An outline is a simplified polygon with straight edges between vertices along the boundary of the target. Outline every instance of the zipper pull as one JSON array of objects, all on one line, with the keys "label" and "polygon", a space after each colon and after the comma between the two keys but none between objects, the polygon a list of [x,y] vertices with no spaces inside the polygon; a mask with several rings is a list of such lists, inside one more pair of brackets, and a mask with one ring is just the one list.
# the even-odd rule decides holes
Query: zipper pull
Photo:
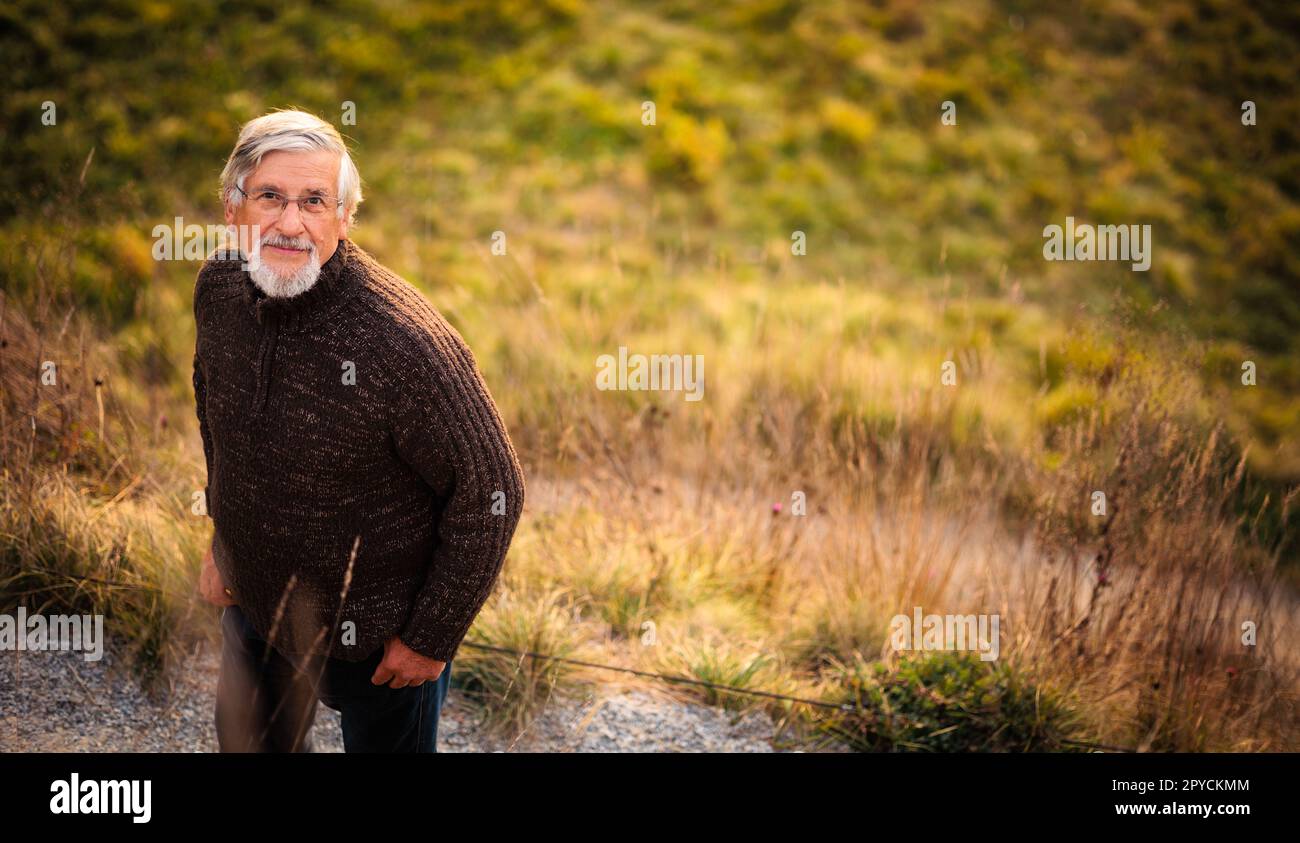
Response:
[{"label": "zipper pull", "polygon": [[257,386],[255,393],[255,412],[261,412],[264,408],[268,397],[273,360],[278,338],[278,324],[276,320],[272,320],[268,328],[263,334],[262,342],[259,351],[259,362]]}]

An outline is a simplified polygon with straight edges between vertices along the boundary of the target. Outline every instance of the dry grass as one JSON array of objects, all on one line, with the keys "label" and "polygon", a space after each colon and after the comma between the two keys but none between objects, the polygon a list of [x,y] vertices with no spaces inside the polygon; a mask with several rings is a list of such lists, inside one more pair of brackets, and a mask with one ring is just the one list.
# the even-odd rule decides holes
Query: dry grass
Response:
[{"label": "dry grass", "polygon": [[[846,698],[852,664],[898,665],[885,644],[890,617],[912,612],[1001,615],[1005,676],[1069,711],[1077,739],[1149,750],[1276,750],[1297,748],[1295,636],[1297,597],[1279,574],[1276,555],[1233,510],[1244,465],[1216,435],[1199,434],[1176,413],[1145,401],[1140,380],[1101,387],[1105,400],[1020,451],[990,440],[978,449],[954,443],[969,399],[941,388],[893,386],[891,413],[846,411],[845,395],[825,388],[788,389],[756,363],[713,389],[709,410],[689,411],[652,401],[635,408],[564,380],[541,385],[556,406],[550,421],[509,422],[531,444],[530,501],[500,587],[470,635],[473,641],[675,674],[727,685],[836,701]],[[78,313],[25,315],[3,302],[0,582],[8,605],[102,610],[134,642],[144,665],[166,666],[170,652],[214,631],[213,614],[193,593],[209,522],[188,509],[203,468],[189,414],[161,389],[129,386],[130,368]],[[598,671],[464,647],[461,675],[493,724],[509,732],[522,729],[551,696],[589,683],[629,681]],[[737,708],[760,704],[804,735],[829,724],[808,708],[704,691],[705,701]],[[34,375],[46,359],[58,363],[58,384],[43,387]],[[1107,491],[1107,516],[1091,514],[1092,490]],[[1245,620],[1258,629],[1254,647],[1240,643]],[[792,513],[793,493],[806,495],[806,515]],[[825,346],[818,359],[834,360],[839,340]],[[184,426],[160,424],[158,407]]]}]

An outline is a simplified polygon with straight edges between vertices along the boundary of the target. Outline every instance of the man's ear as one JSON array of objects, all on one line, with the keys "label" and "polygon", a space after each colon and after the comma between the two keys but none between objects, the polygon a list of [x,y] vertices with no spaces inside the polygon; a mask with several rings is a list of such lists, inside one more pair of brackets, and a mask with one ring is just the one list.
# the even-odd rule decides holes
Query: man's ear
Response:
[{"label": "man's ear", "polygon": [[228,225],[233,225],[235,221],[235,209],[232,203],[228,199],[223,202],[225,220]]},{"label": "man's ear", "polygon": [[345,206],[344,213],[340,227],[340,239],[346,238],[349,232],[354,206]]}]

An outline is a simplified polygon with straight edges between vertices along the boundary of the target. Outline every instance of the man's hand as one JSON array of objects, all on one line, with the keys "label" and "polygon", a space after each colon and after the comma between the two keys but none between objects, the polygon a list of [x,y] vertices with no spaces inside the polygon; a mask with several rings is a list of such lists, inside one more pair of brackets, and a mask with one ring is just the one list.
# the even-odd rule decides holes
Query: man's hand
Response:
[{"label": "man's hand", "polygon": [[215,565],[211,544],[203,560],[199,583],[199,591],[202,598],[208,602],[218,606],[226,606],[235,605],[232,592],[228,589]]},{"label": "man's hand", "polygon": [[426,681],[434,681],[439,677],[445,666],[445,662],[426,657],[416,652],[403,643],[399,637],[394,637],[385,642],[385,653],[371,680],[372,684],[400,688],[419,685]]}]

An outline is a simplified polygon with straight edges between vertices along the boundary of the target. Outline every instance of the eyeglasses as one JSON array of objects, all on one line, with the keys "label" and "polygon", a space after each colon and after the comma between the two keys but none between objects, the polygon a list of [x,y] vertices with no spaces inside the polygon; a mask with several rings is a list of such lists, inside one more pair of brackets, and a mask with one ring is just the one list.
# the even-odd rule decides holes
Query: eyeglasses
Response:
[{"label": "eyeglasses", "polygon": [[325,195],[316,194],[299,197],[289,197],[275,191],[267,189],[259,190],[251,195],[236,185],[235,189],[251,202],[253,206],[258,212],[267,217],[278,217],[285,209],[291,200],[298,205],[300,213],[306,216],[318,217],[342,204],[342,200]]}]

